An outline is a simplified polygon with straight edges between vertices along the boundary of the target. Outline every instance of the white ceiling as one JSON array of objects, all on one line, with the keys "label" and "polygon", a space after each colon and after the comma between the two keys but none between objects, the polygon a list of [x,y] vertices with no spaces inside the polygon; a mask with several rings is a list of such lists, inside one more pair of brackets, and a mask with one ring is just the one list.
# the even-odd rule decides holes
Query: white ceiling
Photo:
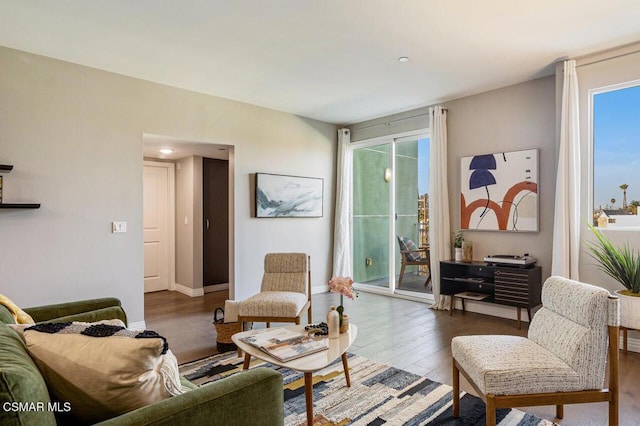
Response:
[{"label": "white ceiling", "polygon": [[[237,100],[337,124],[351,124],[521,82],[552,73],[554,61],[640,41],[640,0],[621,0],[303,0],[0,0],[0,45],[191,90]],[[409,56],[409,62],[398,63],[399,56]]]}]

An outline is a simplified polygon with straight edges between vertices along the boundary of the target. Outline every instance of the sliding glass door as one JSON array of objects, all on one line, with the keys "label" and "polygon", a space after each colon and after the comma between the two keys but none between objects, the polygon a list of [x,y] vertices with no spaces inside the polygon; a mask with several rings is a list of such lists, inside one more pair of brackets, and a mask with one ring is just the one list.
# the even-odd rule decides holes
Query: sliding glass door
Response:
[{"label": "sliding glass door", "polygon": [[399,278],[403,263],[398,240],[401,237],[414,243],[416,249],[428,250],[428,190],[429,140],[426,134],[407,136],[354,144],[353,153],[353,261],[354,281],[370,290],[391,293],[397,292],[430,293],[431,286],[426,284],[429,271],[426,261],[423,265],[410,264],[405,266],[401,284]]},{"label": "sliding glass door", "polygon": [[390,200],[391,182],[391,143],[368,145],[353,150],[353,260],[354,282],[385,288],[390,288],[389,273],[390,269],[389,254]]}]

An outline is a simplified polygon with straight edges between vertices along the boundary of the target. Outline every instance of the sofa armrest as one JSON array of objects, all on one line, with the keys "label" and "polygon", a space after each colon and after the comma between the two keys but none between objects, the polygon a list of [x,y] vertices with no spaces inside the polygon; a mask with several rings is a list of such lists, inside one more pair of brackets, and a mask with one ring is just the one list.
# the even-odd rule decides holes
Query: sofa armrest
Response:
[{"label": "sofa armrest", "polygon": [[216,424],[245,426],[258,425],[280,425],[284,424],[283,383],[281,374],[273,370],[265,368],[258,368],[252,370],[241,372],[182,394],[99,423],[100,426],[130,425],[187,425],[191,426]]},{"label": "sofa armrest", "polygon": [[[64,321],[84,321],[91,322],[106,319],[120,318],[127,325],[126,315],[121,306],[120,300],[116,298],[100,298],[66,303],[27,308],[23,310],[33,318],[36,323],[55,320],[59,322]],[[92,314],[95,310],[100,312]]]}]

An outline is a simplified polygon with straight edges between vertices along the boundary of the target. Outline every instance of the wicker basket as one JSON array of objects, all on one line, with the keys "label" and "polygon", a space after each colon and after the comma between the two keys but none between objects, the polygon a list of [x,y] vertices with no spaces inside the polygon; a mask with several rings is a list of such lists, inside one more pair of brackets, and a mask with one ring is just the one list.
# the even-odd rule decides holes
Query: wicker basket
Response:
[{"label": "wicker basket", "polygon": [[[237,350],[237,346],[232,342],[231,336],[241,331],[241,323],[237,322],[224,323],[224,309],[220,308],[216,308],[214,312],[214,318],[213,323],[217,334],[216,341],[218,352],[225,352]],[[252,323],[245,323],[244,330],[251,330],[252,327]],[[218,318],[219,311],[222,316]]]}]

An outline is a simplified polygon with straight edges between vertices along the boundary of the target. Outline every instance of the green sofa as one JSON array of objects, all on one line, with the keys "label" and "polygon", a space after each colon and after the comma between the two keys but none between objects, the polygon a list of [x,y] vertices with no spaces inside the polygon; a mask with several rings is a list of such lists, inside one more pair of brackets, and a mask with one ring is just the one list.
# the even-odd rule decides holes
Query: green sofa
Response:
[{"label": "green sofa", "polygon": [[[100,423],[100,425],[230,425],[283,425],[283,387],[281,374],[267,368],[259,368],[228,377],[198,388],[183,378],[183,384],[192,388],[189,392],[127,413]],[[53,411],[38,408],[46,405],[50,400],[45,382],[31,358],[21,337],[7,325],[14,323],[13,317],[5,307],[0,304],[0,425],[7,426],[19,425],[38,426],[57,425]],[[119,300],[113,297],[24,309],[37,322],[95,321],[118,318],[127,323],[126,315]]]}]

